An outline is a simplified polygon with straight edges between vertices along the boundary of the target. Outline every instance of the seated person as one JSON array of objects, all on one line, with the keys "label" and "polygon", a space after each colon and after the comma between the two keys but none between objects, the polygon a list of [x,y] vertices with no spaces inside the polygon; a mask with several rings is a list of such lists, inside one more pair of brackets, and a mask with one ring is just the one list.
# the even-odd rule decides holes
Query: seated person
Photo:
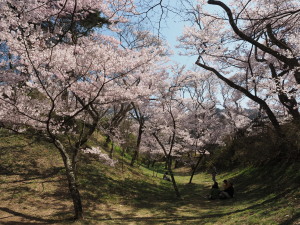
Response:
[{"label": "seated person", "polygon": [[163,176],[163,180],[171,181],[170,177],[168,176],[168,172],[165,172]]},{"label": "seated person", "polygon": [[220,190],[217,182],[214,182],[214,184],[212,186],[210,194],[208,197],[210,199],[215,200],[213,199],[218,199],[219,197],[220,192],[221,192]]},{"label": "seated person", "polygon": [[232,198],[234,195],[234,188],[232,183],[226,180],[223,181],[224,185],[224,190],[219,194],[221,195],[219,195],[221,199],[223,199]]}]

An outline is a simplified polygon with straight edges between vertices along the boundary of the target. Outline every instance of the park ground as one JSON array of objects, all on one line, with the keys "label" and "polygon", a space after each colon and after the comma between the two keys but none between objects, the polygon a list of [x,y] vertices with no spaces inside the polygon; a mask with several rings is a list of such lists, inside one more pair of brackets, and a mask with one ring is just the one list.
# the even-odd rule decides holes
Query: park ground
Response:
[{"label": "park ground", "polygon": [[190,177],[190,168],[175,169],[175,177],[181,193],[181,198],[176,198],[171,183],[162,179],[163,170],[143,167],[143,165],[132,167],[128,165],[129,160],[124,156],[123,161],[117,151],[115,156],[119,161],[116,167],[112,168],[83,156],[79,165],[79,180],[85,216],[85,220],[75,222],[71,219],[73,215],[71,199],[68,194],[68,189],[63,167],[60,157],[52,145],[43,140],[34,139],[25,135],[19,136],[8,133],[2,133],[0,140],[0,224],[7,225],[56,224],[73,224],[77,225],[110,224],[150,225],[155,224],[217,224],[221,225],[232,224],[277,224],[281,225],[300,224],[300,167],[299,163],[280,162],[267,165],[258,168],[247,166],[229,171],[221,171],[216,178],[220,183],[225,179],[230,179],[235,183],[236,194],[234,198],[227,200],[208,200],[206,197],[212,184],[211,176],[204,171],[197,173],[194,178],[192,184],[188,184]]}]

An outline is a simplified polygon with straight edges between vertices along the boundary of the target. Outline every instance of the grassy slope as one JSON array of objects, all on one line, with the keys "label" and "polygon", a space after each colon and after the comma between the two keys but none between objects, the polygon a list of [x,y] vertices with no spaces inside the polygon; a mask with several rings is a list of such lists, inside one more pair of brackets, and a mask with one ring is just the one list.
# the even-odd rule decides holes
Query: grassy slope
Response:
[{"label": "grassy slope", "polygon": [[[193,184],[187,184],[189,177],[184,169],[178,169],[176,178],[183,198],[176,200],[171,184],[161,179],[162,175],[142,167],[138,168],[130,168],[126,159],[122,169],[121,163],[114,169],[83,157],[79,168],[79,173],[80,186],[86,217],[84,221],[74,223],[77,224],[199,224],[300,224],[300,165],[293,165],[269,166],[263,169],[246,168],[218,175],[218,180],[232,178],[237,192],[235,199],[209,201],[204,197],[208,194],[211,183],[210,176],[204,173],[198,174],[194,177]],[[15,136],[8,133],[0,132],[0,224],[68,224],[72,223],[69,219],[72,215],[72,203],[68,195],[67,186],[60,157],[52,146],[43,140],[39,140],[24,136]],[[117,153],[115,157],[120,157]]]}]

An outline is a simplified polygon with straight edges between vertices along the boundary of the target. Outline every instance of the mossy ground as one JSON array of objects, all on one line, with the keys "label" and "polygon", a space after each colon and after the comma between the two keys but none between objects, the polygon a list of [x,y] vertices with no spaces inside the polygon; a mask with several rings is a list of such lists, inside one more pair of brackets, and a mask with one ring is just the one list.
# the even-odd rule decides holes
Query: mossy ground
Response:
[{"label": "mossy ground", "polygon": [[[129,161],[125,156],[123,164],[120,154],[116,153],[119,163],[114,169],[95,161],[83,157],[79,166],[79,180],[85,215],[85,220],[75,222],[75,224],[135,224],[140,225],[147,224],[233,224],[278,224],[282,225],[293,224],[300,224],[300,165],[296,163],[289,165],[283,163],[271,165],[261,168],[245,168],[219,174],[217,178],[220,183],[225,179],[232,179],[235,184],[236,194],[233,199],[209,201],[206,197],[212,184],[210,175],[205,173],[198,173],[194,178],[192,184],[188,184],[190,171],[186,168],[175,170],[177,182],[182,195],[181,199],[176,198],[171,183],[163,180],[161,174],[141,166],[133,168],[129,166]],[[16,135],[1,131],[0,141],[0,224],[72,224],[72,203],[68,193],[67,184],[62,163],[59,154],[48,141],[36,139],[25,135]]]}]

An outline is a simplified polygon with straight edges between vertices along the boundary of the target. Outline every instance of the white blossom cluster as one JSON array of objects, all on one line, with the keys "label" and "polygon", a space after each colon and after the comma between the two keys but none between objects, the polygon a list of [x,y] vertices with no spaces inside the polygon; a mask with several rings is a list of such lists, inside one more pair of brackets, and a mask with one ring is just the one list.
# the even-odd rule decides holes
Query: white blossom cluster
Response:
[{"label": "white blossom cluster", "polygon": [[100,161],[107,165],[112,166],[110,167],[114,167],[118,161],[116,160],[111,159],[107,154],[102,152],[99,147],[92,147],[90,148],[82,149],[82,151],[84,154],[88,154],[96,156],[99,160]]}]

